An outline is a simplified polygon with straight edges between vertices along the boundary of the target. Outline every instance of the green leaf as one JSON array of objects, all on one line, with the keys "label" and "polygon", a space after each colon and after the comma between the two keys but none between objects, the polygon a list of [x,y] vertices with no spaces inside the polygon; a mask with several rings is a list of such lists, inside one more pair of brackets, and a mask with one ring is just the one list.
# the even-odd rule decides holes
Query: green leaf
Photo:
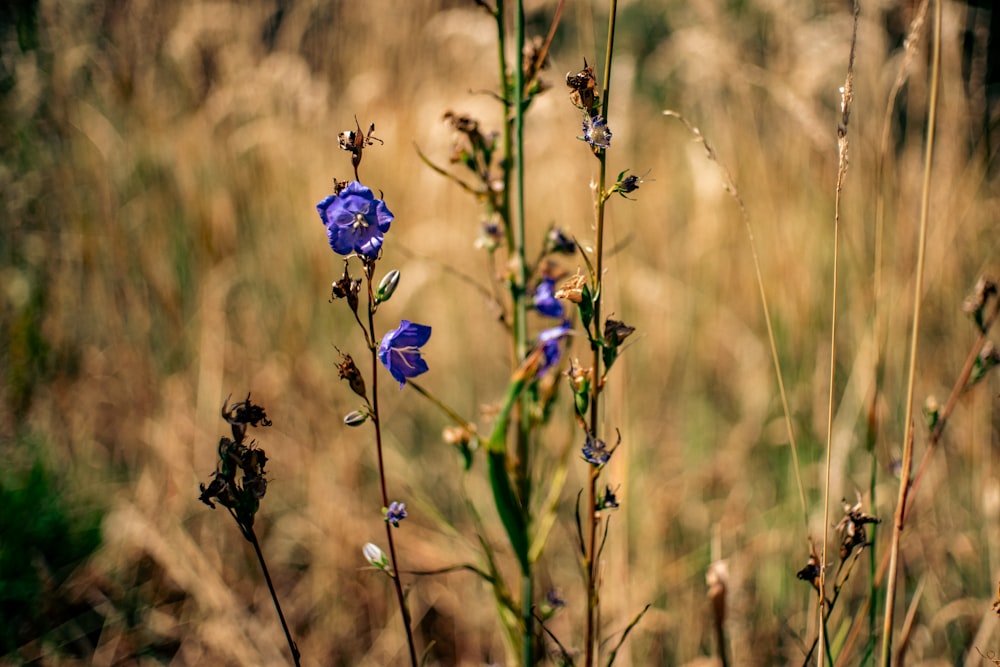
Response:
[{"label": "green leaf", "polygon": [[527,528],[522,509],[513,489],[506,467],[506,454],[502,452],[491,452],[488,457],[490,478],[495,504],[513,549],[521,567],[522,573],[527,574],[530,570],[528,555],[528,541]]}]

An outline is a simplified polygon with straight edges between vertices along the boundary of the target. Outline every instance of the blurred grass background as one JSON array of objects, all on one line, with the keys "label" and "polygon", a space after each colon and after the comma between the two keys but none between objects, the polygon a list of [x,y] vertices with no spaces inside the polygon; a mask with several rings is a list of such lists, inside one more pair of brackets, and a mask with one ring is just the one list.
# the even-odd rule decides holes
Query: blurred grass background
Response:
[{"label": "blurred grass background", "polygon": [[[335,375],[336,346],[359,355],[363,344],[342,309],[328,305],[329,285],[343,269],[327,245],[313,205],[350,174],[348,155],[337,148],[337,133],[373,121],[384,144],[366,152],[361,174],[397,214],[382,266],[400,268],[404,282],[381,316],[385,328],[404,317],[434,325],[425,385],[469,417],[499,397],[506,373],[506,345],[486,303],[452,270],[488,280],[483,255],[472,247],[480,222],[476,203],[420,163],[414,144],[443,164],[451,149],[444,111],[467,112],[497,130],[495,34],[490,18],[470,1],[273,1],[17,0],[0,9],[0,371],[0,438],[5,464],[0,480],[0,621],[4,664],[284,665],[288,652],[251,552],[227,516],[197,503],[197,487],[214,469],[222,400],[251,390],[275,423],[257,436],[271,458],[271,484],[257,528],[306,665],[399,665],[405,654],[387,582],[364,568],[360,547],[380,534],[372,442],[339,422],[355,401]],[[794,576],[808,558],[808,536],[821,539],[838,96],[846,70],[851,28],[850,3],[827,0],[621,1],[610,115],[610,171],[649,172],[634,202],[612,202],[606,309],[640,332],[612,374],[606,423],[621,429],[624,445],[608,470],[625,500],[613,522],[605,569],[605,630],[618,632],[647,601],[654,606],[628,642],[632,664],[710,664],[714,649],[703,575],[714,556],[728,559],[730,655],[740,665],[800,664],[813,629],[814,593]],[[873,513],[889,521],[897,491],[891,465],[899,458],[926,98],[926,39],[897,108],[881,191],[876,176],[882,119],[916,3],[885,0],[862,7],[843,217],[832,498],[867,493],[873,458],[865,448],[865,416],[874,374],[876,309],[886,326]],[[987,84],[989,9],[946,1],[941,99],[917,395],[946,397],[976,332],[959,307],[978,277],[998,262],[997,97]],[[902,547],[905,600],[922,587],[907,651],[913,665],[980,664],[974,648],[1000,650],[991,603],[999,573],[998,378],[992,377],[962,402],[914,505]],[[601,60],[607,9],[600,1],[569,5],[545,77],[554,87],[533,104],[526,133],[528,222],[541,233],[552,222],[583,239],[592,237],[590,180],[596,172],[562,83],[564,73]],[[459,496],[460,462],[439,436],[444,422],[411,392],[385,391],[390,484],[412,511],[400,535],[404,568],[429,569],[476,559],[472,529]],[[469,574],[407,580],[418,633],[440,665],[503,660],[490,593]],[[735,178],[754,225],[791,405],[809,506],[804,525],[745,230],[718,168],[664,108],[675,108],[701,128]],[[567,597],[570,609],[551,624],[568,645],[578,645],[581,593],[571,516],[583,464],[574,467],[540,577]],[[830,626],[836,635],[868,594],[867,557],[846,588]],[[877,194],[886,201],[884,281],[874,284]],[[528,2],[529,33],[545,33],[555,2]],[[550,431],[553,451],[575,438],[567,410]],[[465,482],[485,508],[489,492],[479,469]]]}]

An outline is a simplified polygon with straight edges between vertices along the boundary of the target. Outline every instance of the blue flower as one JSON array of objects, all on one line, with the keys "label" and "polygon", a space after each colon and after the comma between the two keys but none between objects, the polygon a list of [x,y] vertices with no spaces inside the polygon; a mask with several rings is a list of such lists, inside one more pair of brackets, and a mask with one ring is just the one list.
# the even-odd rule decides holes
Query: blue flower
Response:
[{"label": "blue flower", "polygon": [[384,509],[385,520],[393,526],[398,527],[400,522],[408,516],[405,507],[405,503],[393,501],[388,508]]},{"label": "blue flower", "polygon": [[606,121],[599,115],[588,118],[583,121],[583,130],[584,134],[583,139],[593,147],[603,149],[609,148],[612,136],[612,132],[607,126]]},{"label": "blue flower", "polygon": [[543,331],[539,334],[538,341],[543,357],[536,374],[539,377],[543,374],[550,368],[558,364],[562,353],[560,342],[569,334],[571,330],[568,322],[563,321],[560,325]]},{"label": "blue flower", "polygon": [[399,383],[401,389],[407,378],[412,378],[429,371],[428,366],[425,360],[421,358],[419,348],[427,342],[431,334],[431,327],[402,320],[398,328],[388,332],[382,339],[378,352],[379,359]]},{"label": "blue flower", "polygon": [[537,311],[549,317],[558,318],[562,318],[564,314],[563,305],[554,295],[555,289],[555,280],[551,278],[544,278],[541,283],[537,286],[534,296],[534,306]]},{"label": "blue flower", "polygon": [[383,201],[375,198],[371,190],[357,181],[352,181],[337,194],[328,196],[316,206],[322,220],[327,229],[329,243],[334,252],[344,256],[356,253],[371,260],[377,257],[383,242],[383,236],[389,229],[394,217]]},{"label": "blue flower", "polygon": [[616,509],[620,507],[620,502],[617,497],[616,492],[611,487],[606,485],[606,489],[602,497],[597,501],[597,505],[594,510],[596,511]]},{"label": "blue flower", "polygon": [[612,451],[608,449],[605,442],[592,436],[587,434],[586,442],[582,450],[583,457],[587,462],[596,467],[602,466],[609,461]]}]

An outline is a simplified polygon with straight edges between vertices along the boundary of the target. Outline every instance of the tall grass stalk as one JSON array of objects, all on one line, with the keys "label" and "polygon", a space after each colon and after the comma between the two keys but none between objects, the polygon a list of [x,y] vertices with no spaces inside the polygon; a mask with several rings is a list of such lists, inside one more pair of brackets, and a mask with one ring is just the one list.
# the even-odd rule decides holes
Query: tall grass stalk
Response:
[{"label": "tall grass stalk", "polygon": [[913,421],[913,407],[925,261],[932,165],[934,150],[938,94],[940,78],[942,9],[942,0],[935,0],[934,28],[933,32],[930,85],[919,230],[918,254],[914,287],[914,297],[904,429],[902,467],[900,473],[899,491],[892,529],[889,566],[887,577],[881,658],[882,667],[890,667],[892,655],[892,638],[900,541],[904,525],[907,499],[910,492],[910,478],[913,455],[914,428]]},{"label": "tall grass stalk", "polygon": [[838,323],[838,284],[841,204],[843,188],[848,166],[848,127],[853,96],[853,77],[860,9],[859,1],[855,0],[853,8],[853,24],[847,73],[841,93],[841,115],[837,130],[838,146],[838,166],[835,199],[833,251],[833,269],[831,305],[830,356],[827,438],[824,494],[823,533],[819,581],[818,620],[819,643],[818,664],[824,665],[824,657],[832,663],[832,656],[827,655],[826,621],[827,617],[826,576],[829,548],[829,523],[835,395],[836,350]]}]

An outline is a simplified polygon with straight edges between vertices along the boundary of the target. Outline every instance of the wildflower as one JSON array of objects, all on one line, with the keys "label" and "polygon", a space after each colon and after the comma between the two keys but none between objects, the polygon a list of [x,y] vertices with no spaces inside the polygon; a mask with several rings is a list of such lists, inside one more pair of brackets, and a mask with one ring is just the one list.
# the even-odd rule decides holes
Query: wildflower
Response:
[{"label": "wildflower", "polygon": [[542,359],[535,376],[540,376],[545,373],[548,369],[558,364],[562,353],[560,344],[561,340],[567,336],[571,330],[568,322],[564,321],[558,326],[545,330],[539,334],[538,341],[542,355]]},{"label": "wildflower", "polygon": [[588,117],[582,124],[584,133],[583,140],[596,149],[609,149],[612,133],[603,117],[597,115],[592,117]]},{"label": "wildflower", "polygon": [[546,316],[556,318],[562,318],[564,314],[563,307],[560,301],[554,296],[555,288],[555,278],[546,277],[537,286],[534,297],[534,306],[537,311]]},{"label": "wildflower", "polygon": [[582,449],[583,458],[592,465],[597,466],[601,466],[607,463],[610,459],[612,451],[608,449],[605,442],[592,436],[588,433],[585,445]]},{"label": "wildflower", "polygon": [[366,543],[362,549],[363,554],[366,560],[373,566],[379,569],[386,569],[389,563],[388,558],[384,552],[376,545],[372,543]]},{"label": "wildflower", "polygon": [[421,358],[419,348],[427,342],[431,334],[431,327],[402,320],[398,328],[386,333],[381,342],[378,352],[378,356],[380,360],[400,384],[401,389],[407,378],[412,378],[427,372],[429,368],[425,360]]},{"label": "wildflower", "polygon": [[552,227],[548,233],[546,238],[545,245],[546,252],[551,253],[573,255],[576,251],[577,246],[574,239],[568,236],[558,227]]},{"label": "wildflower", "polygon": [[399,527],[399,522],[406,518],[407,514],[404,503],[393,501],[388,508],[384,508],[384,519],[394,527]]},{"label": "wildflower", "polygon": [[383,242],[383,236],[389,229],[394,218],[384,201],[375,198],[371,190],[357,181],[352,181],[337,195],[328,196],[316,206],[322,221],[327,228],[329,244],[335,252],[341,255],[356,253],[368,259],[375,259],[378,255]]},{"label": "wildflower", "polygon": [[556,609],[565,607],[566,603],[557,590],[553,589],[549,589],[546,593],[546,601],[551,608]]},{"label": "wildflower", "polygon": [[496,222],[488,221],[482,223],[480,236],[475,240],[475,247],[485,249],[490,252],[494,252],[503,240],[503,231]]},{"label": "wildflower", "polygon": [[595,509],[597,511],[615,509],[619,508],[620,504],[615,492],[610,486],[606,486],[604,493],[598,500]]}]

